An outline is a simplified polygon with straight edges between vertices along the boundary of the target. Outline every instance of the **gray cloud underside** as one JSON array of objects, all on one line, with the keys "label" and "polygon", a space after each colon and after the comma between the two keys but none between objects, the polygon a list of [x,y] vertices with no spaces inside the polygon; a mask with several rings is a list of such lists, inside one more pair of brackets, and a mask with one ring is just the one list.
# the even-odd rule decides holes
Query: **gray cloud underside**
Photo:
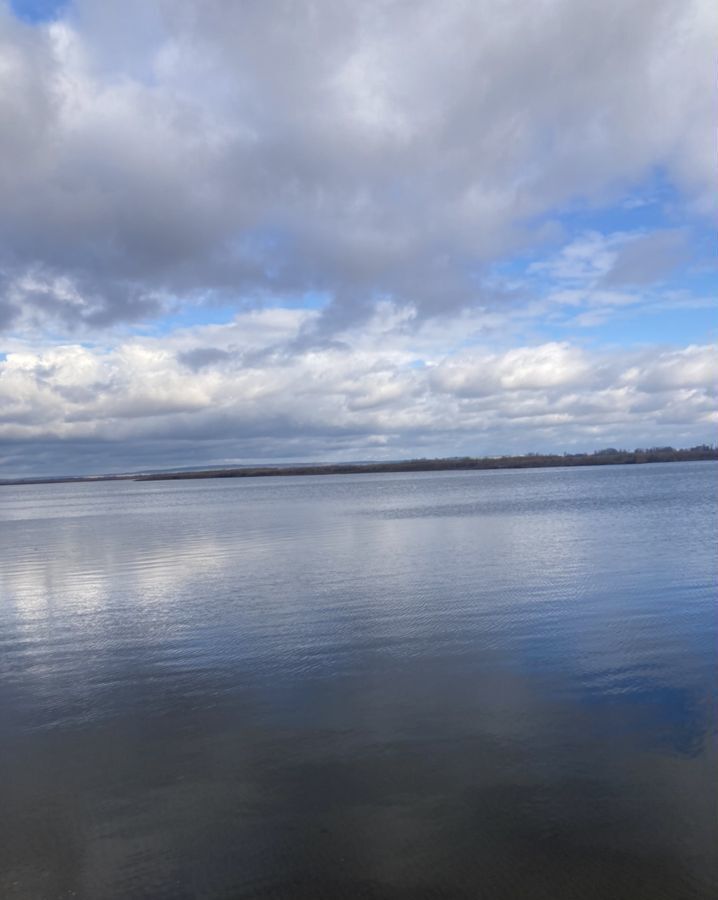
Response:
[{"label": "gray cloud underside", "polygon": [[[716,9],[711,0],[551,0],[539,3],[470,2],[277,2],[83,2],[57,23],[30,28],[0,6],[0,328],[101,328],[150,318],[178,304],[257,304],[314,290],[327,296],[331,308],[310,325],[330,334],[368,315],[379,297],[414,306],[422,317],[478,305],[499,306],[522,299],[486,290],[481,278],[487,264],[515,248],[539,243],[554,232],[535,222],[570,201],[609,202],[625,185],[663,169],[696,211],[708,212],[713,204],[713,70]],[[613,283],[646,281],[648,248],[635,245],[614,269]]]}]

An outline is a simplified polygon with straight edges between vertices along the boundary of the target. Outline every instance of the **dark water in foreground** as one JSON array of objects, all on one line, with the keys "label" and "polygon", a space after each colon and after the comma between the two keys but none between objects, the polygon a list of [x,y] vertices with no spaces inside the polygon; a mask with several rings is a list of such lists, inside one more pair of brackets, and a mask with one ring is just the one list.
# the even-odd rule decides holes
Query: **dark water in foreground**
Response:
[{"label": "dark water in foreground", "polygon": [[692,463],[642,467],[158,483],[31,486],[0,490],[0,898],[47,898],[433,898],[651,900],[713,897],[718,886],[715,563],[717,463]]}]

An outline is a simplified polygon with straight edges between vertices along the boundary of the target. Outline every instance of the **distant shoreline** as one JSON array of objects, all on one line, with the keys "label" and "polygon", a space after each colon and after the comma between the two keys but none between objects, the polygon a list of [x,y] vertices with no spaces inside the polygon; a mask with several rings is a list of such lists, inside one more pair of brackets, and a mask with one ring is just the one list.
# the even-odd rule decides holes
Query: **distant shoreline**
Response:
[{"label": "distant shoreline", "polygon": [[250,466],[221,469],[87,476],[32,477],[0,480],[0,486],[14,486],[38,484],[81,483],[100,481],[144,481],[268,477],[315,475],[398,473],[406,472],[461,471],[617,465],[693,461],[718,460],[718,448],[703,445],[689,449],[654,448],[631,451],[608,449],[588,454],[534,454],[494,457],[463,457],[382,462],[260,466]]}]

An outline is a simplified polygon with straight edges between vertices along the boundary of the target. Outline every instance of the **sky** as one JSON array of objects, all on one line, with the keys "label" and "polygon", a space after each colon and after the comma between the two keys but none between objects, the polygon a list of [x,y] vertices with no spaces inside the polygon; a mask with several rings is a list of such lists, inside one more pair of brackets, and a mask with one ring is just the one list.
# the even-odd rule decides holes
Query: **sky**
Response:
[{"label": "sky", "polygon": [[0,0],[0,476],[78,474],[255,462],[356,460],[693,445],[717,440],[716,88],[714,70],[718,7],[713,0],[312,0]]}]

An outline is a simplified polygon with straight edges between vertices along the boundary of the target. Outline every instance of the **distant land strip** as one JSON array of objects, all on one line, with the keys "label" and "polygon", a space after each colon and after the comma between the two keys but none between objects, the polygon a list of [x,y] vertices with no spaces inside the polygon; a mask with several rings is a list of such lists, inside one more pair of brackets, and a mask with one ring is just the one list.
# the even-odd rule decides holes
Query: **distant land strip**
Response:
[{"label": "distant land strip", "polygon": [[433,459],[426,458],[385,462],[280,465],[272,466],[247,466],[230,468],[86,476],[31,477],[0,480],[0,486],[35,484],[125,480],[143,481],[291,476],[418,472],[461,470],[488,470],[640,464],[693,461],[718,460],[718,447],[705,444],[686,449],[677,449],[670,447],[658,447],[631,451],[609,448],[589,453],[542,454],[535,453],[513,456],[483,457],[457,457]]}]

